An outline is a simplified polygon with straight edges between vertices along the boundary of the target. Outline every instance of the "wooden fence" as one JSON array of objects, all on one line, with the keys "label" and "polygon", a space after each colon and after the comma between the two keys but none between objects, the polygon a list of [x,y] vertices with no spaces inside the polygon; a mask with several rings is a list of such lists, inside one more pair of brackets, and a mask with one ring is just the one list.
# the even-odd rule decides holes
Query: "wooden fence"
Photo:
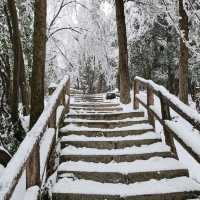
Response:
[{"label": "wooden fence", "polygon": [[[134,109],[138,109],[140,104],[146,108],[148,114],[148,118],[151,124],[155,127],[155,118],[160,122],[163,127],[165,139],[166,144],[170,146],[173,153],[177,156],[176,148],[174,142],[175,138],[193,158],[200,164],[200,115],[196,111],[192,109],[187,105],[182,102],[175,96],[171,94],[162,86],[155,84],[153,81],[144,79],[139,77],[136,77],[133,82],[134,95],[134,99],[133,104]],[[190,123],[193,128],[190,133],[186,132],[181,126],[180,122],[176,122],[172,119],[171,114],[172,110],[185,120]],[[160,101],[160,110],[157,110],[158,106],[155,105],[155,100],[154,96],[158,97]],[[141,87],[146,95],[140,94]],[[194,128],[196,131],[195,133]]]},{"label": "wooden fence", "polygon": [[0,200],[8,200],[10,199],[24,172],[26,173],[26,185],[27,191],[32,191],[32,194],[39,195],[39,190],[45,178],[44,174],[49,166],[50,158],[51,153],[55,147],[56,139],[56,131],[59,127],[59,123],[64,113],[68,112],[69,108],[70,90],[70,81],[69,77],[65,77],[54,91],[50,90],[50,94],[53,94],[49,98],[44,110],[34,126],[27,134],[25,138],[19,147],[18,150],[8,164],[3,173],[0,180]]}]

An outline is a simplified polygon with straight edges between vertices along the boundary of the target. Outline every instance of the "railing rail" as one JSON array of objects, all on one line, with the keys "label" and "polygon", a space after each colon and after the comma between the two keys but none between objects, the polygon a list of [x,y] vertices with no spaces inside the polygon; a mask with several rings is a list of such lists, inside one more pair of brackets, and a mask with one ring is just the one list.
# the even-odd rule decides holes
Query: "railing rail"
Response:
[{"label": "railing rail", "polygon": [[[148,117],[151,124],[154,126],[155,122],[155,118],[160,122],[163,127],[165,139],[166,144],[170,146],[173,153],[176,155],[176,148],[174,144],[174,137],[184,148],[196,161],[200,163],[200,134],[195,132],[191,133],[190,135],[184,134],[184,130],[176,127],[177,124],[172,120],[170,109],[174,111],[193,126],[199,133],[200,129],[200,117],[199,113],[195,111],[187,105],[182,102],[175,96],[162,86],[159,85],[150,80],[147,80],[140,77],[135,77],[133,84],[134,93],[134,97],[133,105],[134,109],[138,109],[140,104],[146,108],[148,113]],[[160,110],[158,111],[155,106],[154,101],[154,94],[160,99]],[[140,91],[141,86],[147,92],[146,99],[141,98]]]},{"label": "railing rail", "polygon": [[[45,108],[41,115],[33,127],[28,133],[15,154],[8,164],[3,173],[0,180],[0,200],[9,200],[13,193],[18,183],[21,176],[26,168],[26,187],[29,188],[32,186],[38,185],[40,188],[41,182],[41,174],[45,174],[42,172],[40,172],[40,160],[41,162],[40,153],[40,143],[46,131],[50,128],[56,130],[56,114],[57,109],[60,104],[66,107],[66,111],[69,110],[70,82],[69,77],[65,77],[60,83],[56,89],[50,97],[48,103]],[[45,158],[46,162],[45,163],[46,166],[48,158]],[[50,152],[51,148],[46,150]],[[45,155],[49,156],[49,152]],[[54,147],[50,145],[50,148]],[[54,143],[52,140],[52,144]],[[45,168],[42,169],[45,170]]]}]

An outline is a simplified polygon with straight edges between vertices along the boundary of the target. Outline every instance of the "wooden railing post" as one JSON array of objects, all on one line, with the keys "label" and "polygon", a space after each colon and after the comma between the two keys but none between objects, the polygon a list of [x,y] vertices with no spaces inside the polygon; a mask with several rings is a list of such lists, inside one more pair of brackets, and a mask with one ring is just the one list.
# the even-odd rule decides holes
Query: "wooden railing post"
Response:
[{"label": "wooden railing post", "polygon": [[[47,161],[46,172],[46,179],[48,179],[50,175],[54,172],[55,163],[56,141],[56,134],[53,140],[52,147],[52,148],[50,152],[49,157]],[[56,131],[57,127],[56,120],[58,119],[56,118],[57,112],[57,108],[59,104],[65,105],[64,104],[65,101],[63,100],[64,96],[63,98],[63,92],[62,93],[60,97],[56,103],[57,104],[56,107],[55,111],[52,114],[49,121],[48,127],[50,128],[54,128]],[[49,89],[49,95],[52,95],[53,93],[56,89],[57,88],[51,87]],[[65,90],[65,88],[63,88],[63,90],[64,92]]]},{"label": "wooden railing post", "polygon": [[70,109],[69,107],[70,105],[70,77],[68,81],[67,80],[66,89],[66,93],[68,96],[69,98],[67,103],[66,101],[66,112],[68,113]]},{"label": "wooden railing post", "polygon": [[66,107],[65,97],[66,93],[66,85],[63,89],[62,93],[61,98],[60,104]]},{"label": "wooden railing post", "polygon": [[[165,123],[165,120],[171,120],[170,112],[170,108],[166,101],[164,97],[160,92],[159,94],[161,107],[161,111],[163,123]],[[174,143],[173,134],[168,130],[167,129],[164,125],[163,128],[165,138],[165,142],[169,147],[170,145],[171,150],[174,154],[177,158],[178,157],[177,154],[176,148]]]},{"label": "wooden railing post", "polygon": [[134,94],[133,103],[133,108],[135,109],[139,109],[139,103],[136,97],[137,94],[139,94],[139,84],[138,80],[134,80],[133,84],[133,88],[134,92],[133,90]]},{"label": "wooden railing post", "polygon": [[150,106],[153,105],[154,105],[154,94],[152,89],[148,84],[147,86],[147,105],[148,119],[151,125],[155,128],[155,121],[154,116],[150,111]]},{"label": "wooden railing post", "polygon": [[40,186],[41,185],[40,174],[40,146],[38,142],[37,143],[34,147],[30,157],[27,164],[26,169],[26,188],[28,188],[36,185]]},{"label": "wooden railing post", "polygon": [[[52,147],[49,154],[46,167],[46,180],[53,174],[55,170],[56,156],[56,150],[57,138],[55,133],[54,136],[52,144]],[[56,132],[56,129],[55,130]]]},{"label": "wooden railing post", "polygon": [[50,128],[56,128],[56,110],[55,110],[50,118],[48,126]]},{"label": "wooden railing post", "polygon": [[[48,126],[50,127],[48,128],[56,128],[56,108],[54,112],[52,115],[51,115]],[[50,87],[48,88],[49,92],[49,96],[53,94],[53,93],[56,89],[56,87]]]},{"label": "wooden railing post", "polygon": [[70,95],[70,77],[68,81],[67,82],[66,89],[66,93],[69,97]]}]

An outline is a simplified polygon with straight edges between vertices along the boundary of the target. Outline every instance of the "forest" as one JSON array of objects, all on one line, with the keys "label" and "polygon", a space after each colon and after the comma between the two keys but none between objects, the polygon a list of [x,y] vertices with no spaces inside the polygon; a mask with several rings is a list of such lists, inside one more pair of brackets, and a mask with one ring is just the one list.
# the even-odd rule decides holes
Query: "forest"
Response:
[{"label": "forest", "polygon": [[121,103],[126,104],[130,103],[130,92],[134,77],[139,76],[153,81],[164,86],[186,104],[196,104],[196,109],[200,111],[200,1],[194,0],[79,0],[1,0],[0,5],[0,141],[0,145],[13,155],[24,138],[28,130],[34,125],[44,108],[48,94],[48,87],[59,83],[65,75],[70,75],[71,85],[74,89],[81,90],[86,94],[105,93],[119,89]]}]

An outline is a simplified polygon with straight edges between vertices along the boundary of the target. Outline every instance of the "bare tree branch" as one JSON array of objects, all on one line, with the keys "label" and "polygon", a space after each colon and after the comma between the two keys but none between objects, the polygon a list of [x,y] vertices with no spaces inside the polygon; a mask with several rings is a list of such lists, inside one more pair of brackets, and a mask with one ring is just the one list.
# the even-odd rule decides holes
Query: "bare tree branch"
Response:
[{"label": "bare tree branch", "polygon": [[[61,27],[63,28],[59,28],[54,31],[48,36],[47,40],[52,37],[52,36],[58,32],[65,30],[69,30],[75,32],[79,34],[81,34],[81,32],[79,31],[80,30],[85,30],[86,31],[88,30],[76,27],[75,28],[71,27]],[[80,29],[78,30],[77,29],[78,29]]]},{"label": "bare tree branch", "polygon": [[78,2],[77,1],[77,0],[70,1],[66,3],[65,4],[65,0],[62,0],[62,1],[57,12],[53,18],[48,28],[48,31],[49,33],[56,20],[61,12],[63,8],[70,4],[74,3],[79,5],[87,9],[88,9],[86,6]]}]

